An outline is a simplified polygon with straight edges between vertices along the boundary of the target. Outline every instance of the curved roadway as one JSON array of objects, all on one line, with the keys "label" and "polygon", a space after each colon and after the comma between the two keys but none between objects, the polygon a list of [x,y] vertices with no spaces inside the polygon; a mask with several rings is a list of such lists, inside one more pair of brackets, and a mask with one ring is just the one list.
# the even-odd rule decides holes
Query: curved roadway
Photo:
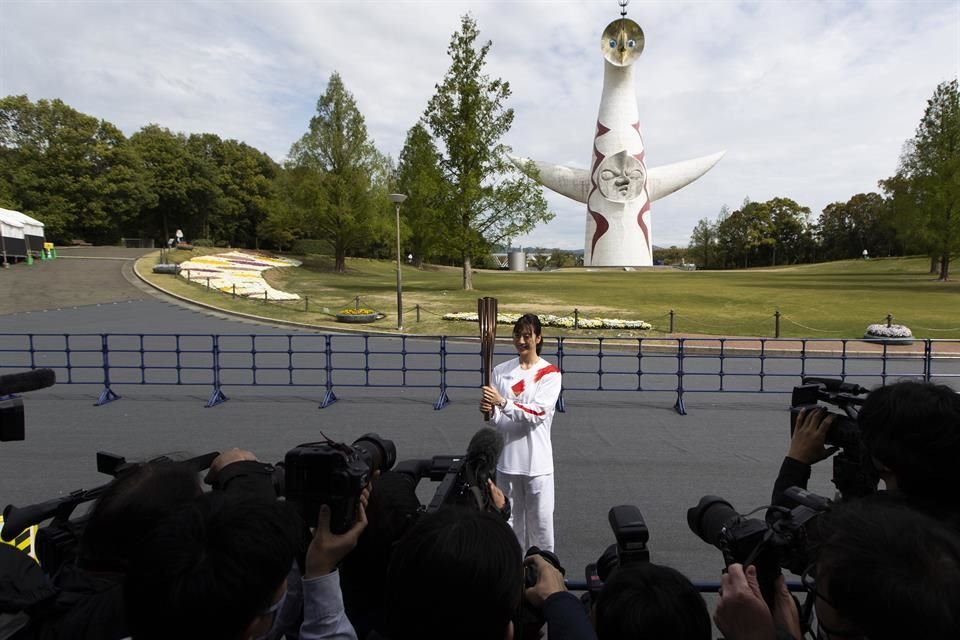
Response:
[{"label": "curved roadway", "polygon": [[[230,402],[206,409],[207,387],[121,386],[121,400],[94,408],[96,390],[89,386],[60,385],[24,395],[27,419],[26,441],[0,443],[0,503],[30,504],[103,483],[107,478],[95,472],[95,452],[102,449],[137,459],[181,450],[195,454],[237,446],[254,450],[262,459],[275,461],[296,444],[330,438],[349,441],[369,430],[395,440],[400,459],[461,453],[473,432],[483,424],[476,407],[476,394],[464,389],[450,391],[451,405],[434,412],[435,389],[353,389],[338,391],[339,402],[318,411],[323,389],[304,387],[226,389]],[[689,533],[684,512],[705,494],[721,495],[744,512],[766,503],[789,436],[784,396],[699,394],[687,417],[672,411],[672,394],[565,392],[567,411],[554,419],[557,496],[556,516],[558,552],[571,578],[582,579],[584,564],[594,561],[613,539],[607,523],[607,509],[615,504],[637,504],[648,523],[652,561],[675,566],[693,579],[717,580],[723,563],[721,554]],[[61,249],[60,259],[0,271],[0,333],[168,333],[267,334],[310,333],[244,321],[167,301],[132,276],[132,260],[145,251],[108,248]],[[816,468],[810,489],[830,495],[829,464]],[[428,500],[436,486],[421,482],[421,498]]]}]

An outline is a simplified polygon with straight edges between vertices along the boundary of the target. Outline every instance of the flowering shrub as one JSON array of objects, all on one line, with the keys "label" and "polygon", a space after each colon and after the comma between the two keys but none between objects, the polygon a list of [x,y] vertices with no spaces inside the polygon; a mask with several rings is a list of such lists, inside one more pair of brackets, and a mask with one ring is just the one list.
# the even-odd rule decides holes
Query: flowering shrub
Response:
[{"label": "flowering shrub", "polygon": [[373,315],[377,314],[377,311],[367,308],[345,308],[338,311],[336,315]]},{"label": "flowering shrub", "polygon": [[[622,329],[649,330],[653,328],[651,324],[644,321],[601,318],[592,318],[581,316],[578,320],[573,316],[558,316],[550,314],[543,314],[538,317],[544,326],[563,328],[574,328],[576,324],[582,329]],[[441,319],[453,321],[459,321],[478,322],[478,315],[474,312],[445,313]],[[497,313],[497,323],[512,325],[519,319],[520,314]]]},{"label": "flowering shrub", "polygon": [[906,325],[894,324],[889,325],[883,324],[872,324],[867,327],[864,338],[912,338],[913,335],[910,329]]}]

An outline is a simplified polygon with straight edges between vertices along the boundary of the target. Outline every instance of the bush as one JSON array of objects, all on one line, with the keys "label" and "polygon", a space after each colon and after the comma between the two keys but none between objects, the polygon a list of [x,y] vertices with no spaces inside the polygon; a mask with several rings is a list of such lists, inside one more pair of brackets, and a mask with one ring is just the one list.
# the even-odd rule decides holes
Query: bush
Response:
[{"label": "bush", "polygon": [[299,255],[316,254],[320,255],[329,253],[330,249],[329,243],[325,241],[316,239],[297,239],[292,244],[291,253]]},{"label": "bush", "polygon": [[200,238],[193,240],[191,244],[198,247],[214,247],[215,245],[213,240],[208,238]]}]

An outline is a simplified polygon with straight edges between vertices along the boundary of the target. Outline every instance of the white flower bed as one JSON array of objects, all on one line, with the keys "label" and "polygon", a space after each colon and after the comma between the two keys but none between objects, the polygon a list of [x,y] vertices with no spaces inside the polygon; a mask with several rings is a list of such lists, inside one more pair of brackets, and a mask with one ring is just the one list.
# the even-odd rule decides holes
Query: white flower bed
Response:
[{"label": "white flower bed", "polygon": [[267,300],[300,300],[300,295],[277,290],[269,286],[262,276],[267,269],[300,266],[300,262],[288,259],[272,257],[257,253],[247,253],[234,251],[227,253],[199,256],[180,264],[180,277],[229,294],[235,293],[241,296],[263,299],[265,292]]},{"label": "white flower bed", "polygon": [[[649,330],[653,328],[651,324],[644,321],[601,318],[590,318],[582,316],[576,322],[574,316],[558,316],[550,314],[538,315],[542,325],[551,327],[568,328],[575,328],[575,321],[581,329],[620,329]],[[479,322],[479,318],[476,312],[445,313],[441,319],[453,321]],[[513,314],[497,313],[497,323],[512,325],[518,320],[521,314]]]},{"label": "white flower bed", "polygon": [[894,324],[889,325],[883,324],[872,324],[867,327],[864,338],[912,338],[913,335],[910,329],[906,325]]}]

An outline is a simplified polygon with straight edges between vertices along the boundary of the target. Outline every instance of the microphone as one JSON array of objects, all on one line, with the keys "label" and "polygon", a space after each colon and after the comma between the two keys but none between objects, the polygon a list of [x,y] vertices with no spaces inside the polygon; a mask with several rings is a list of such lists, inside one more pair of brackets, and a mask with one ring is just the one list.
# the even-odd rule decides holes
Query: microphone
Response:
[{"label": "microphone", "polygon": [[55,370],[47,368],[42,368],[24,372],[4,375],[0,376],[0,396],[4,396],[32,391],[52,386],[55,384],[56,380]]},{"label": "microphone", "polygon": [[487,477],[478,479],[485,482],[486,478],[492,478],[498,460],[504,446],[504,438],[500,431],[487,427],[483,427],[476,432],[469,442],[464,459],[464,465],[476,470],[478,476],[482,474]]}]

